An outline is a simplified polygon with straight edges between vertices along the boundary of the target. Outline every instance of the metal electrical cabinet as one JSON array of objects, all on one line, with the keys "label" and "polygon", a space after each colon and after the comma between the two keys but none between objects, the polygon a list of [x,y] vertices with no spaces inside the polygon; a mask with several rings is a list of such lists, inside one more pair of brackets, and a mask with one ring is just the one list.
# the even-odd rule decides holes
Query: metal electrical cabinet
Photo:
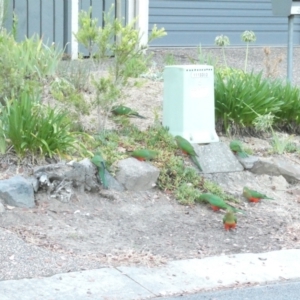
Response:
[{"label": "metal electrical cabinet", "polygon": [[167,126],[171,134],[175,136],[180,135],[192,143],[205,143],[218,142],[219,140],[215,130],[215,114],[214,91],[214,71],[212,66],[206,65],[175,65],[165,67],[164,74],[164,88],[163,111],[163,126]]}]

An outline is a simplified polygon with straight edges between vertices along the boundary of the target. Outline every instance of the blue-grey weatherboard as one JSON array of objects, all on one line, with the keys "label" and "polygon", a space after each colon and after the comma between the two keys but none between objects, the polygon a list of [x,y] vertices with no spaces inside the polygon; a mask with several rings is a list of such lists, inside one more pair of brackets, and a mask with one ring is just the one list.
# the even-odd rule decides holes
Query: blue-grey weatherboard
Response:
[{"label": "blue-grey weatherboard", "polygon": [[[149,31],[155,23],[159,28],[163,26],[169,35],[151,42],[151,46],[197,46],[200,44],[203,46],[214,46],[215,37],[222,34],[227,35],[230,39],[232,45],[245,45],[241,40],[241,33],[246,30],[250,30],[254,31],[257,37],[255,45],[287,45],[288,31],[288,22],[287,17],[273,16],[271,0],[209,0],[149,0]],[[295,16],[294,31],[294,45],[300,45],[300,15]]]},{"label": "blue-grey weatherboard", "polygon": [[[244,30],[253,30],[258,38],[254,45],[287,45],[288,17],[273,16],[271,0],[164,0],[149,0],[149,31],[154,24],[167,30],[168,35],[151,43],[152,46],[180,46],[184,47],[191,46],[214,46],[215,36],[223,34],[230,38],[231,45],[244,45],[240,38],[241,34]],[[50,44],[54,41],[57,46],[63,47],[66,41],[70,41],[71,33],[69,28],[64,29],[64,8],[67,8],[67,15],[70,19],[71,0],[8,0],[8,6],[6,11],[5,26],[10,31],[12,27],[12,15],[13,9],[18,17],[18,26],[17,39],[22,40],[26,36],[31,36],[36,33],[43,37],[44,41]],[[80,9],[87,10],[91,5],[93,9],[93,17],[98,18],[99,26],[103,25],[103,11],[107,11],[115,0],[79,0]],[[294,31],[294,45],[300,45],[300,18],[298,14],[295,18]],[[121,0],[123,16],[126,16],[126,8],[127,0]],[[80,53],[88,53],[80,46]]]},{"label": "blue-grey weatherboard", "polygon": [[[44,42],[51,45],[54,41],[55,45],[62,48],[66,45],[68,54],[70,52],[68,45],[71,39],[72,34],[70,29],[71,15],[71,0],[9,0],[5,11],[4,27],[9,31],[12,31],[13,21],[13,11],[16,15],[18,20],[17,35],[17,40],[19,41],[23,40],[25,36],[30,37],[35,34],[36,34],[42,37]],[[103,26],[103,11],[108,12],[112,4],[115,4],[116,0],[79,0],[79,10],[83,10],[88,11],[91,5],[93,9],[92,14],[92,18],[97,18],[99,26]],[[126,17],[126,1],[122,1],[122,15]],[[88,52],[80,45],[79,52],[84,55]],[[63,24],[69,24],[66,26]]]}]

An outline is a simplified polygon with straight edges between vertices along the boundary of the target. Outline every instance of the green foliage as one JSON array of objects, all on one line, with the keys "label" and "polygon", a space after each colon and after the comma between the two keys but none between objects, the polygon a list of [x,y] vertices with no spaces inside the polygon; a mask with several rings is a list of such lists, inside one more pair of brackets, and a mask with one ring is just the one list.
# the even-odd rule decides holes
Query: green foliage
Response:
[{"label": "green foliage", "polygon": [[91,8],[90,6],[89,11],[81,11],[79,17],[79,29],[77,33],[73,33],[79,43],[81,43],[88,50],[90,57],[92,54],[94,45],[96,42],[99,34],[98,19],[94,18],[93,19],[91,18],[92,12],[92,6]]},{"label": "green foliage", "polygon": [[216,45],[221,47],[222,49],[224,64],[226,68],[227,66],[225,51],[225,47],[229,45],[230,45],[230,41],[228,37],[224,35],[220,35],[215,38],[215,43]]},{"label": "green foliage", "polygon": [[221,188],[203,178],[194,167],[186,167],[183,157],[177,147],[173,136],[169,133],[168,129],[157,124],[151,127],[146,131],[140,131],[134,126],[129,124],[121,128],[117,131],[106,131],[99,134],[96,139],[95,149],[100,148],[111,171],[113,171],[113,163],[117,160],[124,158],[129,155],[125,152],[138,149],[145,148],[156,151],[158,154],[152,163],[161,170],[157,183],[158,188],[168,192],[173,193],[180,203],[186,205],[193,205],[196,197],[203,192],[213,192],[222,197],[232,200],[232,196],[225,194]]},{"label": "green foliage", "polygon": [[[229,44],[229,39],[223,35],[216,37],[215,42],[218,46],[222,47],[225,67],[221,68],[215,68],[215,84],[216,118],[218,123],[222,125],[225,132],[229,133],[232,125],[236,128],[251,128],[260,131],[266,131],[270,130],[274,136],[273,126],[286,130],[295,131],[299,131],[300,117],[300,88],[282,80],[272,80],[269,78],[263,78],[261,73],[257,74],[253,73],[246,73],[249,47],[249,43],[257,41],[254,31],[244,31],[240,38],[247,44],[244,71],[230,68],[227,67],[225,56],[224,47]],[[268,58],[270,50],[265,48],[264,52]],[[270,61],[267,59],[267,68],[270,69]],[[276,67],[282,59],[281,57],[277,62]],[[278,141],[275,135],[273,141]]]},{"label": "green foliage", "polygon": [[291,129],[293,125],[299,126],[300,122],[300,89],[296,86],[292,86],[289,82],[285,83],[277,80],[273,86],[271,93],[277,98],[281,99],[282,103],[279,110],[275,113],[276,121],[277,126],[284,126],[288,129]]},{"label": "green foliage", "polygon": [[89,114],[89,106],[86,102],[82,93],[79,92],[72,83],[66,80],[67,79],[56,77],[52,82],[50,86],[51,93],[55,99],[65,104],[66,104],[66,109],[67,109],[71,106],[77,109],[80,113],[81,114],[85,114],[85,115]]},{"label": "green foliage", "polygon": [[293,136],[281,137],[276,133],[273,132],[272,141],[271,140],[272,151],[273,153],[280,154],[280,155],[285,153],[286,152],[292,153],[297,151],[297,147],[296,144],[292,143]]},{"label": "green foliage", "polygon": [[77,143],[75,136],[69,132],[69,128],[70,124],[67,120],[65,113],[57,111],[54,109],[40,105],[38,99],[31,96],[28,93],[24,92],[20,96],[20,98],[9,101],[3,109],[1,117],[4,127],[5,136],[9,140],[18,156],[22,157],[27,154],[37,155],[52,156],[55,154],[61,155],[70,153],[70,149],[77,149]]},{"label": "green foliage", "polygon": [[241,36],[241,40],[243,41],[247,44],[246,48],[245,63],[244,72],[248,71],[247,70],[248,57],[249,49],[249,43],[257,41],[256,40],[256,36],[254,32],[252,31],[244,31],[242,35]]},{"label": "green foliage", "polygon": [[62,79],[69,82],[69,84],[73,86],[74,87],[76,91],[80,92],[85,91],[89,91],[90,89],[90,81],[91,67],[88,61],[86,60],[80,60],[80,59],[76,61],[64,61],[59,64],[56,74],[58,78]]},{"label": "green foliage", "polygon": [[188,183],[182,183],[175,192],[175,196],[179,203],[185,205],[191,205],[195,204],[194,199],[197,199],[201,194],[200,190],[195,188],[190,184]]},{"label": "green foliage", "polygon": [[189,61],[193,64],[205,64],[210,65],[216,67],[217,63],[217,59],[212,56],[211,54],[207,53],[205,53],[202,49],[201,45],[199,45],[197,49],[197,59],[189,57]]},{"label": "green foliage", "polygon": [[[109,74],[105,77],[97,79],[94,78],[92,82],[96,89],[97,95],[94,104],[98,111],[102,111],[104,115],[103,121],[99,119],[99,129],[105,130],[106,120],[113,105],[115,105],[122,93],[123,88],[127,86],[129,77],[136,77],[146,70],[149,57],[146,57],[144,53],[147,46],[141,45],[141,38],[138,30],[135,29],[136,19],[124,26],[122,20],[113,17],[113,12],[114,6],[112,6],[109,12],[103,15],[105,27],[97,27],[98,19],[91,19],[92,8],[87,12],[81,11],[79,15],[79,28],[78,32],[75,36],[79,42],[83,44],[88,49],[91,57],[96,58],[96,62],[103,63],[109,54],[113,58],[109,70]],[[149,35],[148,41],[149,42],[166,34],[163,28],[158,30],[155,25]]]},{"label": "green foliage", "polygon": [[173,54],[171,53],[167,53],[164,58],[164,65],[176,65],[176,60]]},{"label": "green foliage", "polygon": [[273,90],[277,84],[275,81],[274,83],[267,79],[262,78],[262,74],[246,73],[241,76],[240,70],[238,73],[232,69],[232,73],[224,78],[224,74],[217,73],[215,77],[215,89],[216,115],[217,119],[222,121],[225,131],[228,132],[230,124],[234,123],[242,127],[251,127],[255,118],[259,115],[265,115],[270,113],[275,114],[279,112],[283,103],[282,99],[276,96]]},{"label": "green foliage", "polygon": [[49,47],[43,44],[41,39],[39,39],[35,36],[29,39],[27,37],[24,41],[17,43],[12,35],[8,34],[4,29],[0,33],[0,51],[1,55],[0,60],[0,102],[5,106],[5,98],[10,99],[19,96],[20,93],[25,90],[32,93],[39,93],[43,85],[43,80],[49,76],[54,74],[61,57],[61,52],[57,51],[52,47]]}]

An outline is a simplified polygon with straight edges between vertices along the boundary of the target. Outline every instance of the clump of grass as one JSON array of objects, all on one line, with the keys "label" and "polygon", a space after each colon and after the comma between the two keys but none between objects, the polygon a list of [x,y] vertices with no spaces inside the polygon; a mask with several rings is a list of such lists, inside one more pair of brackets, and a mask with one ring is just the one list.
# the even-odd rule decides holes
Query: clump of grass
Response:
[{"label": "clump of grass", "polygon": [[83,149],[85,148],[77,139],[76,135],[70,131],[70,126],[71,122],[67,117],[65,113],[52,108],[41,105],[38,99],[27,93],[23,92],[18,99],[14,99],[7,102],[2,114],[3,130],[6,138],[8,139],[14,150],[19,157],[23,157],[28,154],[35,156],[46,156],[51,157],[54,155],[66,155],[76,151],[80,145]]},{"label": "clump of grass", "polygon": [[164,65],[176,65],[177,62],[176,61],[175,57],[173,53],[167,53],[164,57]]}]

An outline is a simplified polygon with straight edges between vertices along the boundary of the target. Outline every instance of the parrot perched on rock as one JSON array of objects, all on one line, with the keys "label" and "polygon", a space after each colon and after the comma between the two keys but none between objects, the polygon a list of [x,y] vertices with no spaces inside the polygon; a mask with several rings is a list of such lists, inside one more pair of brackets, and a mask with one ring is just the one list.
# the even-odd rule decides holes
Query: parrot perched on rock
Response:
[{"label": "parrot perched on rock", "polygon": [[199,169],[201,171],[203,171],[197,159],[198,156],[193,147],[190,143],[190,142],[183,138],[184,137],[179,136],[175,136],[175,140],[178,146],[182,151],[184,153],[190,156],[191,159]]},{"label": "parrot perched on rock", "polygon": [[261,193],[254,190],[252,190],[246,187],[244,187],[243,190],[243,196],[249,200],[251,202],[257,203],[262,199],[274,200],[274,199],[267,196]]},{"label": "parrot perched on rock", "polygon": [[121,114],[122,116],[135,117],[145,119],[147,119],[143,116],[142,116],[137,112],[126,106],[120,105],[112,107],[112,108],[111,112],[116,115],[120,116]]},{"label": "parrot perched on rock", "polygon": [[194,201],[199,202],[205,201],[209,203],[214,211],[218,211],[218,210],[222,209],[226,210],[229,209],[235,212],[242,212],[243,214],[243,211],[241,210],[236,209],[236,208],[229,205],[221,198],[219,196],[209,193],[203,193]]},{"label": "parrot perched on rock", "polygon": [[145,149],[138,149],[140,150],[136,150],[128,153],[132,156],[140,161],[148,161],[154,159],[157,155],[158,153],[156,151]]},{"label": "parrot perched on rock", "polygon": [[237,221],[237,217],[235,216],[233,211],[232,210],[228,210],[223,218],[223,222],[225,230],[235,229],[236,227]]},{"label": "parrot perched on rock", "polygon": [[238,140],[234,140],[230,142],[230,147],[231,151],[238,155],[239,157],[244,158],[248,157],[248,154],[243,150],[242,143]]},{"label": "parrot perched on rock", "polygon": [[92,163],[96,166],[97,166],[99,172],[98,174],[101,182],[104,188],[107,189],[108,187],[105,174],[106,170],[106,166],[105,161],[102,156],[100,152],[98,152],[100,151],[96,152],[94,156],[91,160]]}]

